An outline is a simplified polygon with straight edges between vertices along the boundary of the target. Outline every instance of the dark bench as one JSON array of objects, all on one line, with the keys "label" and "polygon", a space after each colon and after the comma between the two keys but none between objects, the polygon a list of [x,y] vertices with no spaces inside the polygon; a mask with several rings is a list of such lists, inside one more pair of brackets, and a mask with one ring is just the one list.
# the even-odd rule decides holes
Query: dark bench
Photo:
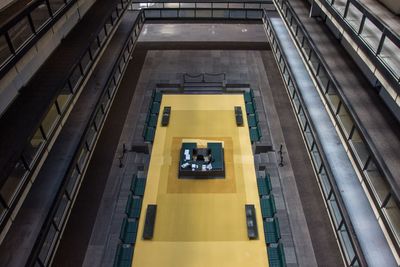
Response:
[{"label": "dark bench", "polygon": [[142,199],[138,197],[135,197],[130,194],[127,201],[125,212],[127,214],[128,218],[136,218],[136,219],[140,217],[141,207],[142,203]]},{"label": "dark bench", "polygon": [[132,219],[124,218],[122,226],[121,225],[120,238],[121,242],[125,244],[134,244],[136,240],[138,226],[138,222],[136,219]]},{"label": "dark bench", "polygon": [[261,210],[263,219],[264,218],[273,218],[276,212],[276,208],[274,199],[273,195],[268,195],[270,196],[263,196],[260,200]]},{"label": "dark bench", "polygon": [[280,240],[281,236],[280,231],[278,218],[269,218],[264,221],[264,231],[266,242],[267,244],[276,243]]},{"label": "dark bench", "polygon": [[268,246],[268,250],[269,266],[272,267],[285,267],[286,265],[285,255],[283,246],[280,242],[279,244],[270,244],[272,245]]},{"label": "dark bench", "polygon": [[119,244],[117,248],[116,257],[114,263],[114,267],[130,267],[132,263],[133,250],[133,246],[128,244]]},{"label": "dark bench", "polygon": [[242,108],[239,106],[235,106],[234,109],[235,113],[235,117],[237,126],[243,126],[243,117]]},{"label": "dark bench", "polygon": [[143,239],[145,240],[149,240],[153,238],[155,221],[156,217],[157,205],[151,204],[150,203],[147,207],[145,222],[143,233]]},{"label": "dark bench", "polygon": [[255,209],[254,205],[250,204],[246,204],[245,207],[246,221],[248,236],[248,238],[252,240],[254,239],[258,239],[258,231],[256,217]]}]

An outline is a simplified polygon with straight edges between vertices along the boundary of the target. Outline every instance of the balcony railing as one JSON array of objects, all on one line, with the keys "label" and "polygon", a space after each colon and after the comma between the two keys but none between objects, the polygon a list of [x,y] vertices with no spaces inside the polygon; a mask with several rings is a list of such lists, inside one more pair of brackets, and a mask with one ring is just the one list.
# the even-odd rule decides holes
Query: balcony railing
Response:
[{"label": "balcony railing", "polygon": [[399,33],[395,32],[376,15],[369,10],[358,0],[318,0],[330,13],[339,23],[342,28],[351,36],[352,40],[356,42],[374,65],[383,75],[396,91],[397,94],[400,94],[400,37]]},{"label": "balcony railing", "polygon": [[349,148],[350,155],[369,191],[371,197],[398,251],[400,246],[400,210],[398,205],[400,197],[398,191],[391,189],[396,187],[393,177],[385,164],[378,151],[373,144],[366,129],[363,126],[355,112],[352,105],[344,96],[340,85],[329,68],[327,64],[291,6],[288,0],[276,0],[276,4],[294,39],[304,60],[309,67],[310,73],[316,82],[325,102],[327,103],[328,111],[335,122],[339,129],[339,133],[344,141],[344,145]]}]

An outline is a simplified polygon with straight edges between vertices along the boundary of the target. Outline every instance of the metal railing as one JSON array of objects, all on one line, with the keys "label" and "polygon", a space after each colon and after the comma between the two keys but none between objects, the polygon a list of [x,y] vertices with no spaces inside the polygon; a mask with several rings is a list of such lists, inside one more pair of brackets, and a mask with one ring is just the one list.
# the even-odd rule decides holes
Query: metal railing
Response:
[{"label": "metal railing", "polygon": [[307,152],[309,153],[319,184],[333,226],[335,230],[335,234],[339,242],[341,251],[345,258],[347,266],[358,266],[363,262],[362,266],[366,266],[363,254],[354,232],[352,225],[334,178],[324,153],[319,152],[323,150],[318,138],[316,137],[314,124],[310,117],[307,109],[304,103],[302,95],[295,80],[290,66],[287,61],[286,57],[278,40],[277,36],[266,11],[263,16],[264,25],[271,44],[272,50],[283,79],[289,97],[300,129],[307,146]]},{"label": "metal railing", "polygon": [[[38,41],[69,9],[77,0],[39,0],[37,1],[32,1],[29,5],[7,21],[0,27],[0,79],[4,76]],[[251,12],[250,9],[269,9],[273,8],[273,4],[272,0],[267,0],[256,2],[216,2],[203,0],[205,2],[187,2],[183,1],[174,3],[162,1],[154,2],[133,3],[131,8],[136,10],[145,9],[173,9],[181,15],[175,16],[171,15],[170,11],[160,12],[160,15],[155,15],[155,13],[149,12],[147,17],[160,18],[178,17],[181,18],[197,18],[206,17],[211,18],[205,12],[206,9],[213,10],[217,13],[212,18],[244,19],[258,17],[260,12]],[[226,9],[227,13],[225,14],[218,13],[217,8]],[[246,9],[245,15],[232,9]],[[196,12],[192,15],[189,11],[193,10],[205,9],[202,11]],[[121,6],[125,0],[121,0]],[[186,8],[190,9],[185,11]]]},{"label": "metal railing", "polygon": [[[53,257],[57,242],[61,236],[70,210],[77,194],[88,160],[89,162],[91,150],[98,137],[100,129],[104,122],[106,112],[110,105],[105,109],[103,104],[99,102],[82,137],[80,145],[71,164],[63,185],[58,194],[58,199],[53,205],[51,211],[48,215],[45,226],[42,230],[31,256],[32,265],[37,263],[44,266]],[[291,77],[291,72],[283,55],[281,49],[274,36],[274,32],[268,21],[268,17],[261,3],[212,3],[208,2],[200,3],[190,3],[180,2],[175,6],[171,3],[132,3],[129,8],[141,10],[138,17],[138,32],[134,34],[137,37],[146,19],[182,18],[187,19],[197,18],[216,19],[264,19],[275,54],[279,66],[289,91],[293,88],[291,94],[293,101],[297,96],[298,102],[302,103],[301,96],[295,92],[297,88]],[[341,248],[349,265],[354,265],[363,261],[362,254],[352,233],[351,227],[335,184],[331,180],[331,171],[324,164],[324,155],[319,153],[320,143],[314,138],[313,123],[309,120],[306,110],[302,107],[297,110],[297,118],[303,130],[303,135],[309,147],[309,152],[313,161],[313,165],[318,176],[325,199],[338,236],[341,241]],[[335,87],[341,97],[340,88],[321,57],[315,47],[312,41],[300,23],[296,27],[296,36],[301,32],[303,36],[300,47],[309,46],[302,53],[306,55],[312,70],[316,73],[317,80],[324,85],[326,91]],[[110,92],[109,86],[113,86],[114,91],[123,74],[118,73],[118,77],[113,76],[104,90]],[[350,130],[350,137],[357,131],[363,136],[367,133],[353,125]],[[44,260],[39,258],[43,248],[51,247],[53,251],[47,252]],[[335,109],[336,115],[341,106],[349,105],[343,97],[339,106]],[[282,10],[285,1],[277,0],[278,4]],[[57,222],[59,213],[63,214],[62,223]],[[366,162],[370,162],[375,153],[370,153]],[[89,134],[95,132],[90,142],[88,140]],[[350,237],[350,245],[342,243]],[[107,93],[109,97],[107,103],[111,103],[111,95]],[[75,191],[67,192],[69,187],[74,188]],[[368,168],[369,163],[364,163],[363,168]],[[291,9],[287,7],[282,12],[286,12]],[[84,155],[82,160],[82,152],[87,149]],[[83,162],[79,168],[77,162]],[[64,206],[65,201],[70,204]],[[101,109],[102,115],[98,116]],[[270,8],[268,0],[266,4]],[[292,17],[290,21],[296,21]],[[103,31],[107,32],[106,26]],[[356,124],[359,119],[355,118]],[[74,181],[73,186],[70,181]],[[63,212],[58,211],[63,208]],[[56,230],[51,231],[52,227]]]},{"label": "metal railing", "polygon": [[67,173],[57,194],[57,200],[53,202],[44,224],[30,256],[28,266],[36,266],[37,263],[40,266],[46,266],[50,264],[55,254],[56,249],[65,227],[74,202],[78,194],[79,188],[81,183],[95,146],[117,90],[129,61],[144,23],[144,14],[142,11],[136,19],[130,35],[125,42],[123,48],[120,52],[99,98],[81,138],[72,160],[69,165]]},{"label": "metal railing", "polygon": [[[3,229],[9,220],[11,215],[15,210],[21,200],[20,197],[24,195],[24,191],[29,183],[34,181],[39,163],[43,161],[47,155],[46,151],[51,149],[51,145],[54,141],[63,126],[63,122],[68,116],[69,112],[73,105],[74,101],[79,95],[81,91],[80,87],[85,80],[105,45],[109,39],[113,30],[119,21],[122,15],[122,11],[128,9],[128,2],[124,1],[122,6],[118,5],[104,24],[93,36],[91,41],[89,41],[87,47],[82,51],[74,65],[70,68],[69,72],[64,81],[59,81],[63,84],[57,97],[54,102],[49,104],[50,108],[34,135],[22,153],[17,159],[16,165],[9,175],[13,176],[14,171],[18,173],[19,184],[6,200],[3,195],[0,195],[0,204],[4,207],[0,215],[0,229]],[[0,187],[1,189],[10,177],[1,177]]]},{"label": "metal railing", "polygon": [[0,79],[4,76],[29,49],[33,47],[40,38],[63,16],[76,1],[77,0],[39,0],[37,1],[32,1],[22,10],[3,24],[0,27]]},{"label": "metal railing", "polygon": [[398,94],[400,94],[400,35],[394,31],[381,19],[369,10],[358,0],[319,0],[315,2],[321,3],[339,23],[340,25],[352,38],[373,63],[376,68],[380,71],[387,80],[391,84]]},{"label": "metal railing", "polygon": [[373,143],[366,129],[363,127],[361,122],[354,110],[352,105],[343,94],[341,87],[330,70],[327,64],[291,6],[287,0],[276,0],[276,5],[289,30],[290,33],[295,41],[301,55],[308,67],[311,75],[316,82],[317,87],[325,102],[328,111],[335,122],[339,129],[339,133],[344,141],[344,145],[349,148],[350,156],[367,187],[372,200],[382,219],[398,251],[400,246],[400,226],[395,218],[400,215],[400,210],[398,205],[400,197],[395,181],[385,162]]}]

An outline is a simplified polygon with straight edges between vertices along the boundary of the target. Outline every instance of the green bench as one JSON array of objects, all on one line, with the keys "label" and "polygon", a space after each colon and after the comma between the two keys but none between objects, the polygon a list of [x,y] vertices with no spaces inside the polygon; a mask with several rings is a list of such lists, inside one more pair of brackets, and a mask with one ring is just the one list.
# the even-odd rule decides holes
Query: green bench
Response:
[{"label": "green bench", "polygon": [[152,114],[158,114],[160,110],[160,103],[158,102],[153,102],[151,107],[150,112]]},{"label": "green bench", "polygon": [[247,118],[248,118],[248,126],[251,127],[257,127],[258,125],[258,117],[257,113],[253,113],[255,114],[249,114]]},{"label": "green bench", "polygon": [[267,244],[276,243],[280,240],[281,236],[280,234],[279,223],[278,218],[269,218],[264,221],[264,232]]},{"label": "green bench", "polygon": [[153,127],[147,127],[146,126],[145,131],[146,129],[144,139],[146,142],[153,142],[154,140],[155,132],[157,130]]},{"label": "green bench", "polygon": [[157,90],[154,94],[153,98],[153,102],[157,102],[161,103],[162,97],[162,93],[158,91]]},{"label": "green bench", "polygon": [[117,248],[116,257],[114,263],[114,267],[131,267],[132,262],[133,250],[133,246],[128,244],[119,244]]},{"label": "green bench", "polygon": [[130,191],[133,193],[135,190],[137,178],[137,175],[135,174],[134,173],[131,181]]},{"label": "green bench", "polygon": [[272,267],[285,267],[286,265],[284,250],[283,246],[280,242],[279,244],[270,244],[272,245],[268,246],[268,250],[269,266]]},{"label": "green bench", "polygon": [[213,157],[214,161],[212,163],[213,168],[218,169],[223,169],[223,152],[222,143],[207,143],[207,147],[211,150],[212,159]]},{"label": "green bench", "polygon": [[260,131],[258,127],[253,127],[249,128],[249,130],[251,143],[260,141],[261,137]]},{"label": "green bench", "polygon": [[157,125],[157,121],[158,117],[157,114],[152,114],[148,117],[148,121],[146,122],[149,127],[156,127]]},{"label": "green bench", "polygon": [[122,226],[121,225],[120,238],[121,242],[125,244],[134,244],[136,240],[138,226],[138,222],[136,219],[132,219],[124,218]]},{"label": "green bench", "polygon": [[249,114],[254,114],[255,112],[255,107],[252,102],[247,102],[245,105],[246,109],[246,113]]},{"label": "green bench", "polygon": [[135,187],[133,191],[134,195],[137,196],[143,196],[145,191],[146,179],[142,178],[137,178],[136,180]]},{"label": "green bench", "polygon": [[263,219],[268,218],[272,218],[276,212],[275,200],[274,199],[273,195],[268,195],[270,196],[264,196],[261,198],[260,199],[261,210]]},{"label": "green bench", "polygon": [[130,194],[127,201],[125,212],[127,214],[128,218],[139,218],[141,210],[142,200],[141,198],[136,198],[134,197]]},{"label": "green bench", "polygon": [[264,177],[257,178],[257,182],[259,194],[261,196],[265,195],[269,195],[272,189],[272,187],[270,179],[268,175],[264,178]]},{"label": "green bench", "polygon": [[252,102],[252,97],[250,91],[245,91],[244,93],[244,97],[245,103]]}]

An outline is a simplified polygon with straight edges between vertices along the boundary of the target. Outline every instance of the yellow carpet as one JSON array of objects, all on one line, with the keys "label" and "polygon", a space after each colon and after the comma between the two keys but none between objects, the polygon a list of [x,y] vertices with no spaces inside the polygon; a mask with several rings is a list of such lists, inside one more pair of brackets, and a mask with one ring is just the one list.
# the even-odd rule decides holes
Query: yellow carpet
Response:
[{"label": "yellow carpet", "polygon": [[[243,95],[163,95],[161,113],[164,106],[171,106],[171,115],[168,127],[160,127],[161,115],[159,119],[152,151],[137,239],[134,251],[133,267],[250,267],[268,266],[268,262],[256,181],[254,165],[246,118],[244,127],[237,127],[234,114],[234,106],[241,106],[245,115],[245,110]],[[199,140],[198,142],[217,141],[223,142],[225,159],[226,177],[222,179],[205,179],[201,180],[185,179],[178,179],[178,170],[179,154],[182,141],[190,139]],[[157,204],[157,213],[153,240],[142,240],[143,229],[147,204]],[[248,240],[244,204],[255,204],[259,236],[259,240]]]}]

